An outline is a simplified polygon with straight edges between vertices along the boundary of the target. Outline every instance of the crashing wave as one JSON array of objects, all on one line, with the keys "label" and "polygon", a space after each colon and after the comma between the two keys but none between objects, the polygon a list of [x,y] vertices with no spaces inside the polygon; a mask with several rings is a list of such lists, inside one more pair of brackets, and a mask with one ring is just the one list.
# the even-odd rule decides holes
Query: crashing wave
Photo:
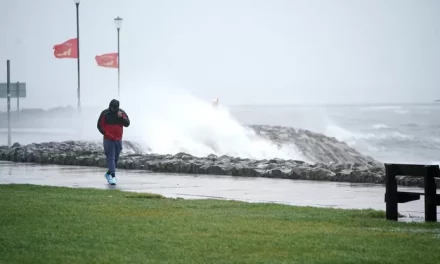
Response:
[{"label": "crashing wave", "polygon": [[[358,163],[362,164],[371,163],[381,167],[382,164],[371,157],[362,154],[356,150],[350,147],[346,143],[339,141],[333,137],[329,137],[322,134],[316,133],[306,130],[280,126],[255,125],[251,125],[247,127],[253,130],[260,140],[266,140],[287,155],[285,159],[295,159],[310,163],[321,163],[325,164],[342,163]],[[128,141],[124,141],[124,146],[123,153],[130,154],[154,154],[155,152],[149,147],[138,142]],[[205,147],[211,149],[210,154],[219,155],[225,155],[219,152],[219,147],[215,142],[205,141]],[[175,153],[158,153],[161,154],[169,154],[173,155],[180,152],[189,153],[191,152],[183,148]],[[292,152],[295,157],[289,156]],[[281,158],[279,157],[269,157],[272,158]]]},{"label": "crashing wave", "polygon": [[362,154],[356,150],[350,147],[344,142],[339,141],[333,137],[329,137],[319,133],[315,133],[308,130],[298,129],[288,127],[276,126],[253,125],[249,126],[256,131],[258,135],[268,139],[280,147],[295,146],[306,159],[315,163],[322,163],[326,164],[335,163],[373,163],[379,166],[381,163],[368,156]]}]

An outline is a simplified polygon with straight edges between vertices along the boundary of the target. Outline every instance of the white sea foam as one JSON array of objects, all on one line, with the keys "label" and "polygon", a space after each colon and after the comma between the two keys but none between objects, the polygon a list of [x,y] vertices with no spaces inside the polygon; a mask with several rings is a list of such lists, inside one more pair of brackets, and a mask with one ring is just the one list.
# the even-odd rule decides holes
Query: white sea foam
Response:
[{"label": "white sea foam", "polygon": [[394,113],[402,115],[409,113],[409,111],[408,110],[398,109],[393,111],[395,112]]},{"label": "white sea foam", "polygon": [[373,125],[373,128],[378,129],[383,129],[390,128],[386,125],[384,124],[377,124]]},{"label": "white sea foam", "polygon": [[156,153],[172,154],[183,152],[198,156],[205,156],[210,154],[234,156],[259,159],[272,158],[296,159],[305,160],[293,146],[287,146],[279,148],[271,142],[256,135],[254,131],[245,127],[233,118],[227,109],[221,105],[217,108],[213,108],[210,101],[201,100],[184,91],[164,86],[157,87],[152,95],[147,90],[139,92],[134,96],[124,96],[124,108],[130,113],[132,120],[137,120],[126,132],[126,138],[142,142]]}]

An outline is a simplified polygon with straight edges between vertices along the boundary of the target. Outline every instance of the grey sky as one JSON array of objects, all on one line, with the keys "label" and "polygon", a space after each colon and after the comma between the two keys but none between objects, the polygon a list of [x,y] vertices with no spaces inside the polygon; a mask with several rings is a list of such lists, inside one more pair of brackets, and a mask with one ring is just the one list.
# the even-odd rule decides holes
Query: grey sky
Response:
[{"label": "grey sky", "polygon": [[[94,55],[116,51],[116,31],[113,20],[118,15],[124,19],[121,31],[121,80],[123,93],[132,93],[142,90],[152,97],[161,85],[190,91],[193,95],[208,101],[218,96],[222,104],[350,103],[431,101],[440,97],[440,1],[436,0],[264,0],[165,0],[157,1],[135,0],[82,0],[80,6],[80,21],[82,96],[83,105],[106,104],[111,97],[116,96],[117,86],[117,70],[95,66]],[[72,0],[0,0],[0,81],[6,81],[6,58],[11,60],[13,81],[19,80],[28,82],[28,98],[21,103],[26,107],[50,107],[64,105],[76,105],[76,59],[54,59],[52,46],[76,36],[75,6]],[[5,109],[5,102],[0,102],[0,109]]]}]

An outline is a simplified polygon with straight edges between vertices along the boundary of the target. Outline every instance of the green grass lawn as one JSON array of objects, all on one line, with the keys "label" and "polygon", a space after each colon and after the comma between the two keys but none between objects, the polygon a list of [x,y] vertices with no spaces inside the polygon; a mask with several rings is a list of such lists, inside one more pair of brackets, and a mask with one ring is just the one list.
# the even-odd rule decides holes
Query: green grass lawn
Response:
[{"label": "green grass lawn", "polygon": [[0,263],[235,263],[436,263],[440,263],[440,224],[390,222],[385,220],[384,212],[369,210],[353,210],[323,209],[271,204],[255,204],[231,201],[170,199],[155,195],[130,193],[112,190],[76,189],[27,185],[0,185]]}]

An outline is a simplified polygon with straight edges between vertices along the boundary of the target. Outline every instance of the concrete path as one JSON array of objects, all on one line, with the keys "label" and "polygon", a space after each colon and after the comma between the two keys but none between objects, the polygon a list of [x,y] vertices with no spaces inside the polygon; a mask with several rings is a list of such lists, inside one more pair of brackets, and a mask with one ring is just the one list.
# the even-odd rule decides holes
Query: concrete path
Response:
[{"label": "concrete path", "polygon": [[[41,165],[5,162],[0,162],[0,184],[21,183],[56,186],[95,188],[106,189],[118,189],[126,191],[145,192],[160,194],[169,197],[179,197],[189,199],[229,199],[250,202],[257,202],[278,203],[303,206],[328,207],[342,208],[346,209],[369,208],[380,210],[385,210],[384,196],[385,187],[381,185],[374,185],[294,180],[221,176],[148,173],[144,171],[122,170],[118,171],[118,183],[115,187],[108,185],[104,177],[105,170],[101,168],[71,166]],[[408,216],[404,221],[422,221],[424,214],[423,195],[421,200],[399,205],[399,213]],[[404,189],[411,191],[423,192],[423,189],[417,188],[399,187],[400,191]]]}]

